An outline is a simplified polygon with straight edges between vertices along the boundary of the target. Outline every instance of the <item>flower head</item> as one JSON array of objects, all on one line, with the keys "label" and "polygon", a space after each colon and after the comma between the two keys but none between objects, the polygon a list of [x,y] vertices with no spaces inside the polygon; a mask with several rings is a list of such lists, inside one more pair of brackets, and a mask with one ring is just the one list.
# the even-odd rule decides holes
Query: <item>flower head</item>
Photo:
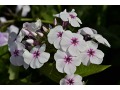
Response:
[{"label": "flower head", "polygon": [[50,44],[54,44],[55,48],[59,49],[60,47],[60,41],[61,41],[64,30],[63,30],[62,26],[59,25],[55,27],[56,28],[51,29],[48,35],[48,40]]},{"label": "flower head", "polygon": [[65,10],[59,14],[53,15],[56,17],[57,17],[61,18],[64,22],[68,21],[73,27],[80,27],[80,24],[82,24],[81,20],[77,17],[77,14],[73,8],[71,12],[67,12],[65,8]]},{"label": "flower head", "polygon": [[85,50],[86,48],[86,44],[84,40],[83,41],[83,36],[79,34],[75,33],[73,33],[70,31],[65,31],[63,34],[62,39],[60,43],[62,50],[64,51],[68,50],[70,54],[75,55],[79,54],[79,52],[81,52]]},{"label": "flower head", "polygon": [[50,56],[50,54],[46,52],[44,52],[46,48],[46,46],[44,43],[41,47],[39,46],[35,46],[30,52],[27,50],[25,49],[24,51],[26,52],[23,53],[24,61],[26,64],[30,65],[31,68],[36,69],[34,68],[39,68],[43,66],[45,62],[47,62]]},{"label": "flower head", "polygon": [[13,44],[9,46],[9,49],[11,54],[10,61],[13,65],[18,66],[20,66],[24,64],[24,59],[22,55],[24,51],[23,52],[24,46],[23,44],[16,41],[12,43]]},{"label": "flower head", "polygon": [[87,49],[83,52],[80,54],[82,62],[84,65],[89,65],[90,63],[97,64],[101,64],[103,60],[104,54],[101,50],[97,49],[98,48],[98,44],[92,41],[88,41],[86,42],[87,44]]},{"label": "flower head", "polygon": [[71,75],[67,75],[62,79],[60,81],[60,85],[83,85],[84,83],[82,81],[82,77],[80,75],[74,74],[76,75],[73,74]]},{"label": "flower head", "polygon": [[76,70],[76,66],[79,66],[81,63],[81,61],[79,57],[78,56],[74,56],[70,54],[67,52],[62,51],[58,50],[57,51],[54,56],[54,58],[56,62],[56,67],[58,71],[62,73],[73,74]]}]

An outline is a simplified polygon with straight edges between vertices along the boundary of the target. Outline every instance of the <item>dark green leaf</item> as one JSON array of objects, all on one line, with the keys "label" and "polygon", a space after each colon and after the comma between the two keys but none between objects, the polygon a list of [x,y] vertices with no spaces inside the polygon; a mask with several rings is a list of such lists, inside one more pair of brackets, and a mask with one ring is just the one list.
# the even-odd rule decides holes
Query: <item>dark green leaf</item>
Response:
[{"label": "dark green leaf", "polygon": [[[112,65],[98,65],[90,64],[89,66],[85,66],[81,64],[78,68],[77,66],[76,74],[78,74],[82,76],[83,77],[91,75],[102,71],[106,69]],[[40,70],[41,72],[52,80],[58,83],[59,83],[60,79],[61,79],[67,74],[63,74],[57,71],[55,65],[56,64],[48,63],[50,64],[46,63]]]}]

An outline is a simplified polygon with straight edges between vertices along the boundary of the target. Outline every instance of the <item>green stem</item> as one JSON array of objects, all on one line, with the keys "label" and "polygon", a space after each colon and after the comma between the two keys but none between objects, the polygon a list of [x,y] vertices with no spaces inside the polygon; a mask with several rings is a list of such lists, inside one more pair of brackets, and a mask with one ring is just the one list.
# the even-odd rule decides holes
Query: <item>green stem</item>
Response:
[{"label": "green stem", "polygon": [[[28,18],[22,18],[18,21],[34,21],[36,19]],[[8,20],[8,21],[3,24],[11,24],[15,22],[15,20]],[[42,23],[46,23],[53,24],[53,22],[51,21],[42,20],[41,19]]]}]

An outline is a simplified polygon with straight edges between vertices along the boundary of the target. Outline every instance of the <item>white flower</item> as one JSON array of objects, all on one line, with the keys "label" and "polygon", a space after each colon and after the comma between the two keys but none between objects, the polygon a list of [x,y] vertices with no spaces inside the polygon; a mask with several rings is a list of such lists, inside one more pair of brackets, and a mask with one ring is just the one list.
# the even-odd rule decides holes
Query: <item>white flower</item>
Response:
[{"label": "white flower", "polygon": [[73,33],[70,31],[65,31],[62,36],[62,39],[60,43],[62,50],[64,51],[68,50],[71,55],[75,55],[80,53],[78,52],[81,52],[85,50],[86,48],[86,44],[84,40],[83,41],[83,36],[79,34],[75,33]]},{"label": "white flower", "polygon": [[24,46],[23,44],[16,41],[11,43],[13,44],[9,46],[9,49],[11,53],[10,61],[13,65],[18,66],[20,66],[24,64],[24,59],[22,55],[24,51],[23,52]]},{"label": "white flower", "polygon": [[[15,25],[11,25],[8,29],[9,37],[8,41],[8,45],[12,44],[15,40],[16,41],[21,42],[24,37],[24,35],[20,30],[20,33],[18,27],[14,26]],[[18,35],[18,33],[19,33],[19,34]]]},{"label": "white flower", "polygon": [[49,33],[48,34],[48,40],[50,44],[54,44],[55,48],[59,49],[60,47],[60,42],[62,38],[63,33],[64,31],[62,26],[59,25],[55,27],[56,28],[51,29]]},{"label": "white flower", "polygon": [[54,15],[55,17],[59,17],[60,18],[64,21],[67,22],[65,21],[69,21],[70,24],[74,27],[80,27],[80,24],[82,24],[81,20],[77,17],[77,14],[73,8],[71,12],[67,12],[65,8],[65,10],[59,14]]},{"label": "white flower", "polygon": [[9,36],[7,32],[0,32],[0,46],[3,46],[8,44],[8,36]]},{"label": "white flower", "polygon": [[16,12],[20,12],[18,11],[22,10],[22,16],[25,17],[30,11],[30,6],[28,5],[17,5]]},{"label": "white flower", "polygon": [[26,64],[30,65],[31,68],[36,69],[34,68],[39,68],[43,66],[45,62],[47,62],[50,56],[50,54],[46,52],[44,52],[46,48],[46,46],[44,43],[41,47],[39,46],[35,46],[30,52],[27,50],[25,49],[24,51],[26,52],[23,53],[24,61]]},{"label": "white flower", "polygon": [[86,42],[87,44],[87,49],[83,52],[80,54],[82,62],[84,65],[89,65],[90,63],[97,64],[101,64],[103,60],[104,54],[101,50],[97,49],[98,48],[98,44],[92,41],[88,41]]},{"label": "white flower", "polygon": [[84,35],[84,36],[88,36],[88,35],[92,38],[99,42],[100,43],[101,43],[109,47],[111,47],[109,43],[102,35],[96,33],[98,32],[94,29],[87,27],[85,27],[80,29],[79,28],[78,33]]},{"label": "white flower", "polygon": [[1,23],[5,23],[7,21],[5,17],[0,17],[0,21]]},{"label": "white flower", "polygon": [[75,73],[76,69],[76,66],[79,66],[81,63],[81,58],[80,60],[79,56],[75,56],[70,54],[67,52],[62,51],[58,50],[57,51],[54,56],[54,58],[56,62],[56,67],[59,72],[64,73],[71,74]]},{"label": "white flower", "polygon": [[60,81],[60,85],[83,85],[84,83],[82,81],[82,77],[80,75],[74,74],[76,75],[73,74],[71,75],[67,75],[62,79]]}]

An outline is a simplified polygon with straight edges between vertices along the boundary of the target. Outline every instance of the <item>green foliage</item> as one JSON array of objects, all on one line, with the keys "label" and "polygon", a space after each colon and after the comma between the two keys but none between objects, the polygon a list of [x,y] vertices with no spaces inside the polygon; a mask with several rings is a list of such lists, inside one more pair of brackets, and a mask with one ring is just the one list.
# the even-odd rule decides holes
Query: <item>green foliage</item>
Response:
[{"label": "green foliage", "polygon": [[[75,74],[78,74],[82,76],[83,77],[88,76],[93,74],[98,73],[110,67],[112,65],[98,65],[90,64],[89,66],[85,66],[81,64],[82,65],[78,66],[76,71]],[[60,79],[61,79],[67,74],[63,74],[57,71],[55,65],[56,64],[49,63],[45,64],[40,70],[40,72],[41,72],[52,80],[58,83],[59,83]]]}]

